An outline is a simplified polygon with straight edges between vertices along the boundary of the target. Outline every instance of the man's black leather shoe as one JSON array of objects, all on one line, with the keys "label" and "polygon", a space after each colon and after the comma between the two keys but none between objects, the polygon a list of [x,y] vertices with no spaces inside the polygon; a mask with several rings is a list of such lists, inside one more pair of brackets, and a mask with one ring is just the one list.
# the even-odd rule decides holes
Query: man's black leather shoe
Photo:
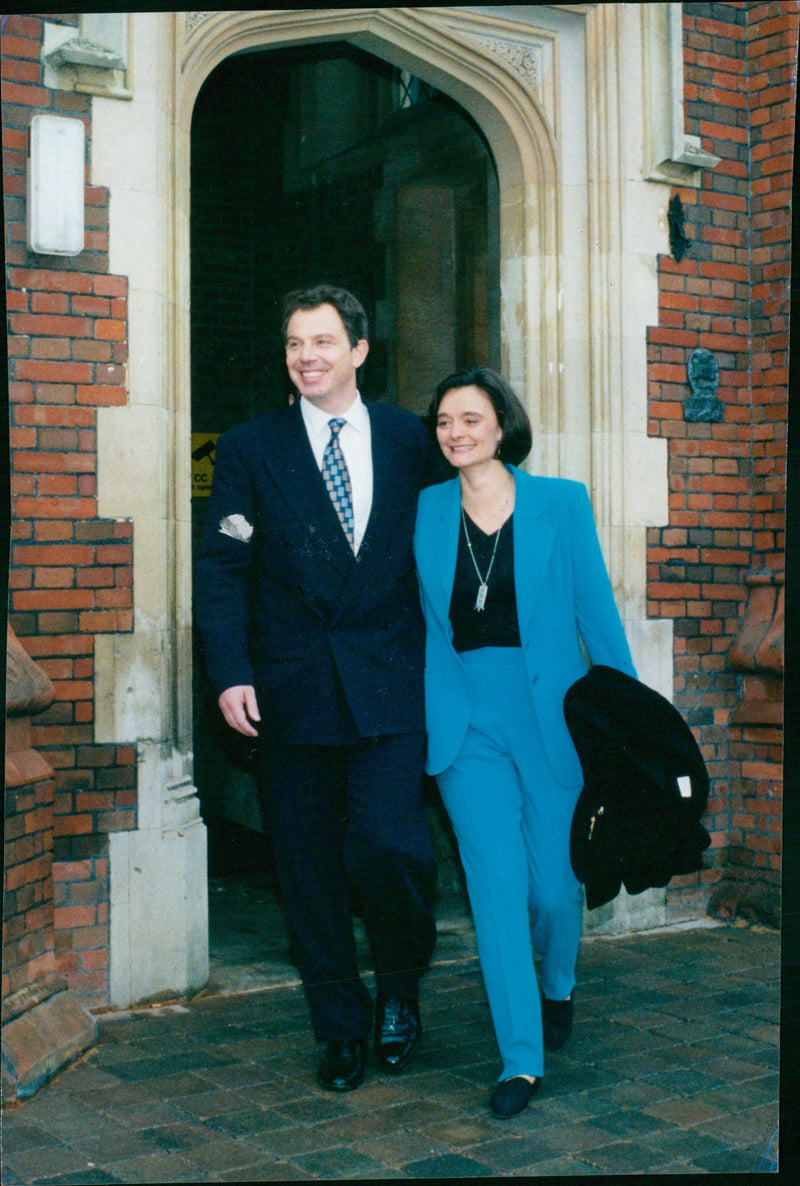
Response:
[{"label": "man's black leather shoe", "polygon": [[364,1077],[368,1042],[364,1039],[347,1041],[330,1041],[317,1073],[317,1079],[321,1086],[330,1090],[340,1091],[353,1090],[360,1085]]},{"label": "man's black leather shoe", "polygon": [[572,1031],[573,1021],[573,1002],[572,998],[560,1001],[543,997],[542,1004],[543,1041],[545,1050],[552,1052],[559,1050],[564,1044]]},{"label": "man's black leather shoe", "polygon": [[375,1037],[375,1051],[378,1059],[385,1069],[396,1071],[404,1066],[418,1043],[422,1033],[417,1002],[401,998],[379,996],[376,1008]]}]

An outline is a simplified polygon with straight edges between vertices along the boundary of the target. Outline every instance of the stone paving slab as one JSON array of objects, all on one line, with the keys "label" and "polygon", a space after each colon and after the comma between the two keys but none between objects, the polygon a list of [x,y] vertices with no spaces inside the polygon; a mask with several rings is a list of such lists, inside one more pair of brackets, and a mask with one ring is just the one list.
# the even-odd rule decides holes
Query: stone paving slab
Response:
[{"label": "stone paving slab", "polygon": [[304,995],[292,978],[271,973],[270,987],[222,986],[191,1001],[98,1016],[100,1043],[33,1098],[3,1113],[3,1182],[6,1186],[170,1182],[533,1177],[758,1172],[778,1123],[780,936],[765,928],[710,925],[583,941],[580,958],[575,1031],[563,1051],[548,1057],[543,1085],[529,1110],[507,1122],[496,1121],[486,1103],[499,1067],[479,966],[464,939],[451,938],[447,959],[429,972],[422,989],[424,1038],[408,1069],[394,1077],[372,1065],[359,1091],[338,1096],[321,1090],[313,1079],[320,1052],[311,1041]]}]

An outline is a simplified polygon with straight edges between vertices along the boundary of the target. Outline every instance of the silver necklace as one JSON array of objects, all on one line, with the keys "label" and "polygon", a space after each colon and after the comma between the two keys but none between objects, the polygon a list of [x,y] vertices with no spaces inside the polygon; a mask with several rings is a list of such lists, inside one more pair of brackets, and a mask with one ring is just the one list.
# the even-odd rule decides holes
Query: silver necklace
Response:
[{"label": "silver necklace", "polygon": [[485,578],[482,576],[475,557],[466,522],[466,517],[462,505],[461,510],[461,516],[467,545],[471,559],[480,583],[475,604],[474,610],[480,612],[484,611],[488,590],[488,583],[495,560],[500,535],[504,524],[497,531],[490,561]]}]

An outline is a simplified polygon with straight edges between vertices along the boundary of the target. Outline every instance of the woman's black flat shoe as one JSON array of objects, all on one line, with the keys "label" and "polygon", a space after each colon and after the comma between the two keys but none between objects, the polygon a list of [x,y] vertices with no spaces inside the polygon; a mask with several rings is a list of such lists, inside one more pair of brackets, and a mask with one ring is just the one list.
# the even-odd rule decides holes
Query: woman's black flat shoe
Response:
[{"label": "woman's black flat shoe", "polygon": [[559,1050],[564,1044],[572,1031],[573,1021],[573,1002],[572,998],[565,1000],[550,1000],[544,996],[542,1003],[543,1044],[546,1051],[553,1052]]},{"label": "woman's black flat shoe", "polygon": [[491,1096],[490,1105],[495,1116],[502,1119],[509,1118],[523,1111],[538,1089],[541,1081],[538,1077],[530,1081],[525,1076],[515,1076],[500,1082]]}]

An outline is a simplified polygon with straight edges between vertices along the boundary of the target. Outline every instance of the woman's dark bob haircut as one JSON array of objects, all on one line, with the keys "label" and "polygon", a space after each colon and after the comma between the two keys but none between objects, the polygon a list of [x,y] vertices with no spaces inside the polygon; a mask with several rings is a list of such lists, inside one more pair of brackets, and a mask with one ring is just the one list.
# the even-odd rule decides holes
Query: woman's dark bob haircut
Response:
[{"label": "woman's dark bob haircut", "polygon": [[475,367],[451,375],[438,384],[433,400],[426,416],[426,422],[430,430],[435,434],[439,409],[442,400],[449,391],[460,388],[474,386],[482,390],[492,403],[503,435],[499,445],[497,457],[503,462],[518,465],[527,457],[532,445],[532,433],[529,418],[519,399],[508,382],[498,373],[486,367]]}]

